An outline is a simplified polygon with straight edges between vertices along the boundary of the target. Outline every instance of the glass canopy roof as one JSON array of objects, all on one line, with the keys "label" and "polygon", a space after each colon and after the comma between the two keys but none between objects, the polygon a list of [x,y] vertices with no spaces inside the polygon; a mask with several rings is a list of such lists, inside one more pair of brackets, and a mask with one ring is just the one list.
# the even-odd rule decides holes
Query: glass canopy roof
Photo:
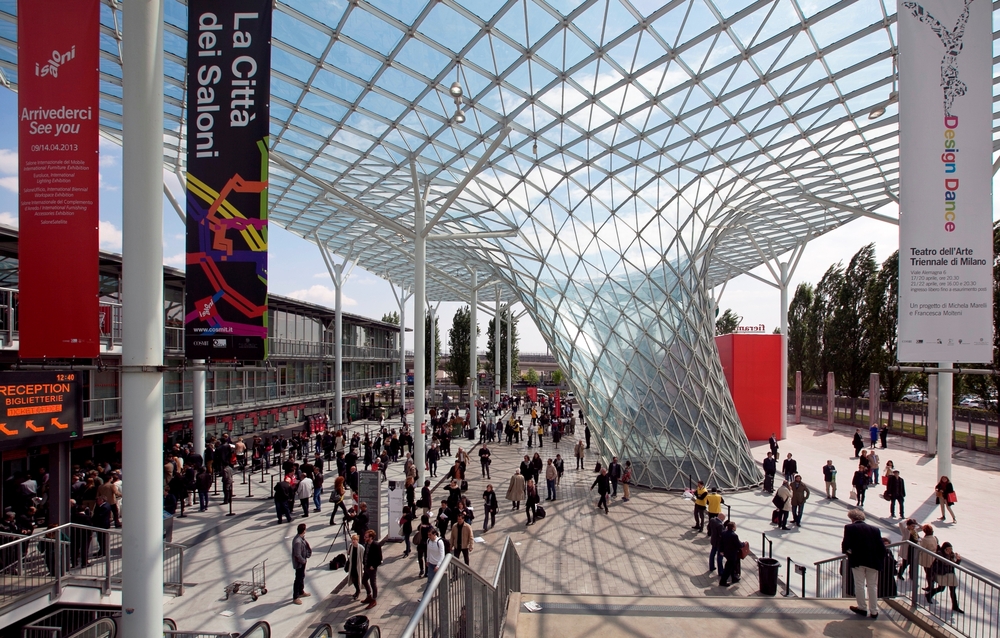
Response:
[{"label": "glass canopy roof", "polygon": [[[427,197],[429,218],[508,125],[510,132],[443,216],[435,233],[518,230],[518,236],[435,241],[429,245],[428,297],[435,300],[466,299],[467,263],[507,283],[506,299],[565,279],[625,276],[679,260],[696,264],[713,287],[808,239],[895,199],[898,177],[895,83],[895,6],[882,0],[676,0],[672,1],[446,0],[299,0],[275,3],[271,115],[272,151],[283,162],[271,164],[271,221],[404,286],[412,288],[411,241],[391,227],[371,222],[373,211],[412,229],[413,188],[411,160]],[[166,0],[165,164],[184,176],[186,4]],[[102,9],[102,128],[111,136],[121,135],[121,1],[106,0]],[[0,0],[0,82],[16,91],[16,1]],[[458,124],[449,87],[456,81],[462,86],[464,122]]]}]

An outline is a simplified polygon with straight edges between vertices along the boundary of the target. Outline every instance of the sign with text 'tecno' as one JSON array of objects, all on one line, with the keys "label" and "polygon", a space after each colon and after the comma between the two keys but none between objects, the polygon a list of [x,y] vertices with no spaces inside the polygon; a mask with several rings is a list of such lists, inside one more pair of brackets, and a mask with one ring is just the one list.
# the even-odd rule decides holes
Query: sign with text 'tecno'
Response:
[{"label": "sign with text 'tecno'", "polygon": [[82,436],[83,414],[80,371],[12,371],[0,373],[0,449],[6,449],[62,442]]}]

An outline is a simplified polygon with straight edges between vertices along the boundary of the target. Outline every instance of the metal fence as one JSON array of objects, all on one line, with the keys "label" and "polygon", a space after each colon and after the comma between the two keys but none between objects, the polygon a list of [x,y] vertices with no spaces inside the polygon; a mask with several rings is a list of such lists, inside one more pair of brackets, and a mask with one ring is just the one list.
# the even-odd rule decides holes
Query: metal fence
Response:
[{"label": "metal fence", "polygon": [[99,619],[108,619],[120,613],[119,610],[104,608],[64,608],[48,614],[29,623],[22,627],[21,638],[65,638],[78,635],[76,632],[83,630]]},{"label": "metal fence", "polygon": [[[879,598],[900,597],[908,600],[910,606],[934,618],[937,622],[962,635],[979,638],[1000,638],[1000,585],[976,574],[910,541],[891,544],[884,567],[879,574]],[[817,598],[846,598],[854,595],[853,577],[847,565],[847,555],[842,555],[815,563]],[[902,559],[908,559],[907,579],[898,579],[895,569]]]},{"label": "metal fence", "polygon": [[[954,446],[1000,454],[1000,421],[996,412],[978,408],[955,407],[953,412],[952,442]],[[879,401],[875,407],[878,411],[876,418],[877,422],[889,425],[889,432],[894,435],[926,440],[927,432],[927,403],[905,401],[898,402]],[[870,400],[866,398],[836,397],[834,404],[834,419],[836,423],[867,429],[870,423],[869,414]],[[801,415],[826,420],[828,411],[826,395],[802,394]],[[789,391],[788,412],[794,415],[795,407],[794,391]]]},{"label": "metal fence", "polygon": [[403,632],[401,638],[438,638],[442,636],[461,636],[465,638],[501,638],[511,591],[520,591],[520,559],[509,536],[504,545],[493,583],[489,583],[469,567],[458,561],[451,555],[446,556],[427,588],[414,615]]},{"label": "metal fence", "polygon": [[[119,529],[104,529],[73,524],[65,524],[54,528],[42,530],[30,536],[0,534],[0,613],[23,600],[49,591],[57,599],[65,585],[98,587],[105,595],[113,589],[120,589],[122,580],[122,535]],[[164,542],[164,592],[176,595],[183,595],[184,549],[182,545]]]}]

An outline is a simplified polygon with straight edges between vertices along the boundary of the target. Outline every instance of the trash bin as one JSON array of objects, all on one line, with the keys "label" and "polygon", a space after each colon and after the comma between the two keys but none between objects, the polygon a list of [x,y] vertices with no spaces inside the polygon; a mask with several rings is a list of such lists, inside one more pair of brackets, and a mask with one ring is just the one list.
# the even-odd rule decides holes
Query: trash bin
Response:
[{"label": "trash bin", "polygon": [[367,616],[361,615],[357,615],[350,617],[345,621],[344,632],[346,638],[363,638],[369,627],[369,620]]},{"label": "trash bin", "polygon": [[778,560],[771,558],[763,558],[758,560],[759,574],[759,590],[762,595],[774,596],[777,592],[779,568],[780,564]]}]

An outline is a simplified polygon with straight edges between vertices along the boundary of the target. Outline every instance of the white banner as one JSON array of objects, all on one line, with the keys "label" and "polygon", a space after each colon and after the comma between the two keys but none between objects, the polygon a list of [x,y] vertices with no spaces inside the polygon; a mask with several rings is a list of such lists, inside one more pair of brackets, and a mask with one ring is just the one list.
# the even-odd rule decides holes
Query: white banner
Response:
[{"label": "white banner", "polygon": [[992,6],[988,0],[920,0],[898,2],[899,65],[900,193],[899,304],[898,361],[905,362],[992,362],[992,97]]},{"label": "white banner", "polygon": [[403,481],[390,480],[388,483],[388,531],[387,540],[394,541],[402,541],[403,539],[399,522],[401,517],[404,504],[405,490]]}]

